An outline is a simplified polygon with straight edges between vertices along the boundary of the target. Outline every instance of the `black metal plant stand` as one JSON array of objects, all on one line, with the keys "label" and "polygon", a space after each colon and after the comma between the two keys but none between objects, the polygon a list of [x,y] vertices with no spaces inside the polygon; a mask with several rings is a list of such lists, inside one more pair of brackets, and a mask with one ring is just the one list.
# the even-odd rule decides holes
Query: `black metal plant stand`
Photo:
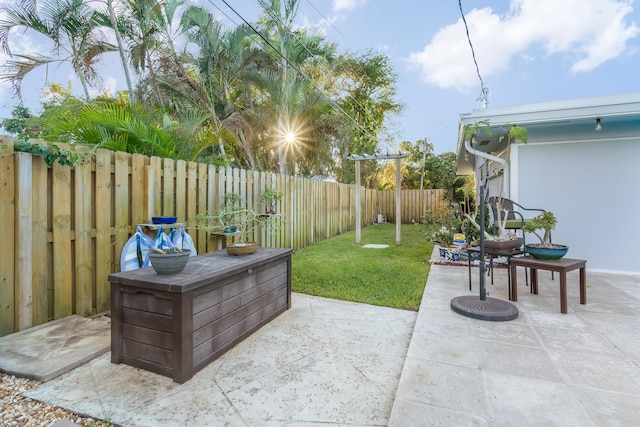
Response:
[{"label": "black metal plant stand", "polygon": [[487,297],[485,276],[487,270],[484,257],[485,257],[484,237],[485,229],[485,191],[487,183],[487,160],[485,159],[484,177],[481,182],[479,198],[480,214],[480,251],[479,274],[479,281],[480,289],[479,296],[468,295],[456,297],[452,299],[450,304],[453,311],[464,316],[481,320],[494,321],[507,321],[516,319],[518,316],[518,309],[512,304],[503,300]]}]

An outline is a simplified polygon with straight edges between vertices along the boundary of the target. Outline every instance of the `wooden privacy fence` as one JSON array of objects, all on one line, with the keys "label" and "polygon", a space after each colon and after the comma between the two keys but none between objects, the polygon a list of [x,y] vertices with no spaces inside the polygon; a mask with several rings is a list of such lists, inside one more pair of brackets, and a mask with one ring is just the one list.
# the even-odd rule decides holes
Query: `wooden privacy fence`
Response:
[{"label": "wooden privacy fence", "polygon": [[[2,226],[2,244],[0,250],[0,336],[74,314],[86,316],[107,311],[110,307],[110,285],[106,279],[110,273],[120,271],[120,257],[123,247],[138,225],[149,223],[152,216],[177,216],[193,239],[198,253],[221,249],[224,237],[213,235],[197,225],[196,215],[215,211],[225,193],[233,191],[243,196],[246,206],[252,207],[266,188],[274,187],[285,193],[278,207],[284,220],[279,231],[271,236],[257,229],[252,237],[264,246],[299,249],[355,228],[355,186],[233,168],[220,168],[207,164],[124,153],[98,149],[90,160],[72,167],[55,164],[47,166],[42,157],[13,151],[13,140],[4,138],[8,147],[0,150],[0,222]],[[426,209],[437,211],[444,203],[442,190],[404,190],[401,197],[403,222],[418,222]],[[361,202],[363,226],[371,225],[378,214],[385,215],[390,222],[395,221],[395,191],[364,190]]]}]

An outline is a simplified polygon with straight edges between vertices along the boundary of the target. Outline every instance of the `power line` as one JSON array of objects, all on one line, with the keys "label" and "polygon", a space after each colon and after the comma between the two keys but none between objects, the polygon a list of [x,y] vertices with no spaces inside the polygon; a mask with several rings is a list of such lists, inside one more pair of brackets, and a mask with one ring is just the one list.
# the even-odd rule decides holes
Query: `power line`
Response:
[{"label": "power line", "polygon": [[[317,87],[313,81],[300,70],[295,67],[294,68],[306,79],[333,105],[349,118],[353,122],[357,125],[358,128],[373,139],[377,139],[368,132],[345,111],[328,97],[321,88]],[[288,26],[284,24],[278,15],[262,0],[257,1],[267,10],[295,39],[310,55],[315,56],[309,49]],[[264,40],[281,56],[283,56],[281,52],[270,43],[237,12],[224,0],[222,1],[238,16],[259,36]],[[334,30],[350,43],[348,39],[336,28],[326,16],[321,13],[318,9],[310,0],[305,0]],[[448,130],[450,127],[425,110],[424,113],[437,123]],[[400,88],[396,88],[399,94],[416,106],[419,107],[417,103]],[[365,108],[361,104],[352,94],[347,95],[352,98],[361,111],[365,112]],[[334,77],[332,72],[324,64],[320,64],[330,76]],[[235,23],[231,18],[218,7],[214,5],[219,10],[228,18]]]},{"label": "power line", "polygon": [[[377,140],[377,138],[371,134],[365,129],[341,107],[327,95],[324,92],[314,81],[294,64],[278,49],[259,31],[252,25],[230,5],[226,0],[221,1],[236,15],[265,43],[302,77],[310,83],[332,106],[338,110],[364,133],[372,139]],[[212,0],[207,0],[212,4]]]},{"label": "power line", "polygon": [[[296,41],[300,44],[311,57],[314,57],[315,55],[298,37],[280,18],[265,2],[264,0],[258,0],[258,1],[274,18],[278,20],[282,27],[286,29],[289,34],[293,36]],[[360,109],[363,114],[366,114],[366,110],[354,96],[349,93],[348,95],[357,105]],[[335,80],[335,77],[330,69],[321,63],[321,67]]]},{"label": "power line", "polygon": [[[312,4],[311,0],[305,0],[327,23],[341,36],[346,40],[349,45],[352,42],[343,34],[340,31],[329,19],[318,10],[316,6]],[[417,107],[420,108],[420,105],[410,96],[404,91],[397,87],[396,89],[400,95]],[[423,112],[428,116],[434,121],[446,129],[450,129],[450,126],[444,123],[433,115],[427,111]]]},{"label": "power line", "polygon": [[[258,0],[259,3],[275,18],[279,21],[281,25],[287,29],[287,30],[309,54],[313,56],[313,54],[301,40],[297,37],[295,33],[290,30],[282,21],[278,15],[266,4],[264,0]],[[306,0],[308,4],[322,16],[331,26],[333,28],[348,41],[332,23],[312,4],[310,0]],[[395,89],[408,100],[417,106],[417,103],[411,98],[403,91],[398,88]],[[349,95],[357,105],[363,113],[367,113],[365,109],[356,98],[349,94]],[[445,128],[449,129],[449,126],[448,126],[433,116],[430,116],[433,120]],[[322,65],[325,70],[333,77],[333,73],[327,68]]]},{"label": "power line", "polygon": [[318,10],[316,6],[309,0],[305,0],[324,20],[326,22],[341,36],[349,43],[351,43],[347,37],[336,27],[333,24],[322,12]]},{"label": "power line", "polygon": [[479,78],[481,86],[481,93],[478,99],[480,101],[487,107],[488,105],[488,88],[485,87],[483,80],[481,76],[478,64],[476,59],[475,52],[473,45],[471,41],[469,30],[465,16],[463,10],[461,0],[459,0],[459,6],[463,22],[465,26],[467,39],[469,43],[478,78]]},{"label": "power line", "polygon": [[[235,21],[222,9],[217,5],[212,2],[212,0],[209,0],[209,3],[219,11],[231,22],[237,27],[240,25]],[[243,30],[244,31],[246,35],[250,37],[250,34]]]}]

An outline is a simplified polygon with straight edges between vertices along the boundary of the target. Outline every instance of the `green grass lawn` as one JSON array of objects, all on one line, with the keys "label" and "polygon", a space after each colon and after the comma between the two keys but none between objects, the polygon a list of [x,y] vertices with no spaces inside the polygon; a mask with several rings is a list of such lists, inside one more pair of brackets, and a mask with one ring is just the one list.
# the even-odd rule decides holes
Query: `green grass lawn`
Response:
[{"label": "green grass lawn", "polygon": [[425,227],[421,225],[403,224],[401,230],[401,245],[396,247],[395,224],[382,224],[363,228],[361,234],[361,245],[370,244],[385,244],[390,246],[384,249],[367,249],[355,244],[355,231],[346,233],[321,242],[296,252],[292,259],[292,285],[293,291],[312,295],[416,311],[419,307],[430,266],[428,260],[433,249],[433,243],[424,235]]}]

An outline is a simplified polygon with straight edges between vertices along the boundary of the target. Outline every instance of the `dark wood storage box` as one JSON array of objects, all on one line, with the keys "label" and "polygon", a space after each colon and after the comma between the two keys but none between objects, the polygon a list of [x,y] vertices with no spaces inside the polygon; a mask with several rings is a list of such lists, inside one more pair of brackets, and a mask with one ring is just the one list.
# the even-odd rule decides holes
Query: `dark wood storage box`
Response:
[{"label": "dark wood storage box", "polygon": [[261,248],[256,253],[242,257],[228,255],[224,250],[192,257],[181,273],[169,276],[160,276],[150,267],[110,275],[111,289],[111,362],[117,364],[122,363],[170,377],[176,382],[182,383],[190,379],[195,373],[263,325],[291,307],[291,249]]}]

